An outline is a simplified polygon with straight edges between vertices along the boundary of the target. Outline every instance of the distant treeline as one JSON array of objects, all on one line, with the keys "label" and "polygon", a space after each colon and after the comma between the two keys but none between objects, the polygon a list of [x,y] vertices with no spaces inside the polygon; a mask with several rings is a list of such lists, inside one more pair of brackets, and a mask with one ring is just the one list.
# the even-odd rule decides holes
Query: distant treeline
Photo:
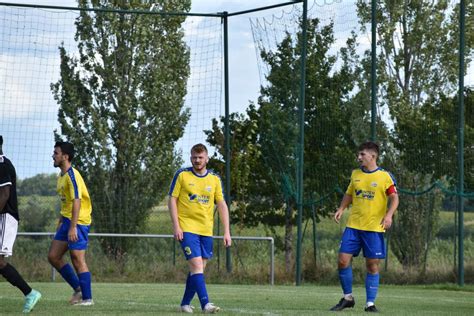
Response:
[{"label": "distant treeline", "polygon": [[18,196],[28,196],[32,195],[47,196],[54,196],[58,193],[56,193],[57,174],[39,174],[30,178],[26,178],[22,180],[17,180],[17,192]]}]

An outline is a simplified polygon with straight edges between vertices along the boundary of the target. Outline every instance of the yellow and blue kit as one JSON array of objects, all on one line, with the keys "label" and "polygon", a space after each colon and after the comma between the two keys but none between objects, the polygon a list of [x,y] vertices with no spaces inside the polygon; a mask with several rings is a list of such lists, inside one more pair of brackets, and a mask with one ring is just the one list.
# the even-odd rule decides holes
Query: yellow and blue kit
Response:
[{"label": "yellow and blue kit", "polygon": [[393,176],[382,168],[378,168],[373,171],[366,171],[359,168],[354,170],[351,175],[351,181],[345,193],[352,196],[352,207],[347,224],[347,227],[365,231],[380,232],[384,232],[381,222],[387,211],[388,196],[396,192],[396,182]]},{"label": "yellow and blue kit", "polygon": [[204,236],[213,236],[214,210],[215,203],[225,200],[224,199],[221,178],[212,171],[208,170],[205,175],[199,175],[193,172],[192,167],[179,169],[175,175],[172,181],[169,192],[169,196],[177,198],[178,218],[180,226],[183,232],[188,232]]},{"label": "yellow and blue kit", "polygon": [[61,200],[61,209],[60,214],[64,217],[70,219],[72,218],[73,201],[76,199],[80,199],[81,203],[79,215],[77,224],[84,225],[90,225],[92,220],[91,216],[92,208],[90,197],[86,186],[82,177],[78,171],[72,167],[65,173],[60,175],[57,182],[57,192]]}]

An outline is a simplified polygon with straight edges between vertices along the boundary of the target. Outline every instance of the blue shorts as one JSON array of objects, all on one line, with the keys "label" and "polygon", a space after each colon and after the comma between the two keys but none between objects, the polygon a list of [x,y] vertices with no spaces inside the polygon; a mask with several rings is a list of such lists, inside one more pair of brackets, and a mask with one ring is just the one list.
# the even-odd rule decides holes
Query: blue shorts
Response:
[{"label": "blue shorts", "polygon": [[77,230],[78,240],[75,242],[70,242],[68,239],[68,233],[70,226],[71,221],[67,218],[63,217],[62,219],[62,223],[59,228],[55,235],[54,240],[64,241],[68,242],[68,248],[71,250],[86,250],[88,245],[88,234],[90,229],[90,225],[83,225],[77,224]]},{"label": "blue shorts", "polygon": [[339,252],[351,254],[355,257],[359,255],[361,249],[363,250],[363,254],[365,258],[374,259],[384,259],[386,255],[383,233],[381,232],[364,231],[347,227],[346,228],[342,237]]},{"label": "blue shorts", "polygon": [[205,236],[194,234],[195,233],[183,232],[183,239],[180,243],[183,250],[185,256],[187,260],[191,259],[195,257],[201,257],[205,259],[210,259],[213,255],[213,238],[209,236]]}]

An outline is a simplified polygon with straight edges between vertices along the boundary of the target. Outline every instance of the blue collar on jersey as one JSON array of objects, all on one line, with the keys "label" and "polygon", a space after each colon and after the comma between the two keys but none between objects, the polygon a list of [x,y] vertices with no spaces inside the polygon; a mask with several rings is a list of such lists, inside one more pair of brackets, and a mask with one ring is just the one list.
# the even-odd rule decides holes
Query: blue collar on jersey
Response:
[{"label": "blue collar on jersey", "polygon": [[382,169],[381,167],[377,167],[377,168],[371,171],[365,169],[361,167],[360,166],[361,171],[365,173],[373,173],[379,170],[383,170]]}]

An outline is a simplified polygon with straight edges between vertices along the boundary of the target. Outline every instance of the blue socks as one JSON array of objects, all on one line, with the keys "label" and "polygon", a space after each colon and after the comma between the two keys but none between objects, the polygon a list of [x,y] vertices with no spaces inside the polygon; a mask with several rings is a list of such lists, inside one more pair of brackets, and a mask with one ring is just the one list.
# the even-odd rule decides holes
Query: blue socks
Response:
[{"label": "blue socks", "polygon": [[64,279],[75,291],[80,287],[82,294],[82,299],[84,300],[92,298],[91,283],[91,272],[86,272],[80,273],[77,277],[69,262],[60,269],[58,271]]},{"label": "blue socks", "polygon": [[339,277],[340,281],[343,291],[344,294],[351,294],[352,292],[353,275],[352,272],[352,265],[348,267],[343,269],[339,269]]},{"label": "blue socks", "polygon": [[66,263],[62,268],[58,270],[58,271],[64,279],[73,289],[74,290],[78,289],[80,287],[80,283],[79,280],[74,271],[69,263]]},{"label": "blue socks", "polygon": [[82,293],[82,299],[85,300],[90,299],[92,298],[91,283],[91,273],[89,272],[84,272],[77,275],[79,276],[79,280],[80,286]]},{"label": "blue socks", "polygon": [[200,302],[202,310],[208,302],[209,304],[208,292],[207,294],[206,286],[204,278],[204,275],[201,273],[196,274],[190,275],[190,284],[192,285],[192,289],[193,289],[197,292]]},{"label": "blue socks", "polygon": [[181,302],[181,306],[186,305],[190,305],[191,302],[196,292],[196,291],[191,283],[191,275],[189,272],[186,281],[186,285],[185,290],[182,301]]},{"label": "blue socks", "polygon": [[379,274],[373,274],[367,273],[366,280],[365,279],[366,292],[367,302],[375,303],[375,301],[377,294],[379,283]]},{"label": "blue socks", "polygon": [[[366,302],[369,303],[369,302],[374,303],[376,298],[379,284],[380,274],[373,274],[367,273],[365,282],[366,292]],[[352,293],[352,281],[353,277],[352,272],[352,267],[350,266],[339,270],[339,277],[342,288],[345,295]]]}]

